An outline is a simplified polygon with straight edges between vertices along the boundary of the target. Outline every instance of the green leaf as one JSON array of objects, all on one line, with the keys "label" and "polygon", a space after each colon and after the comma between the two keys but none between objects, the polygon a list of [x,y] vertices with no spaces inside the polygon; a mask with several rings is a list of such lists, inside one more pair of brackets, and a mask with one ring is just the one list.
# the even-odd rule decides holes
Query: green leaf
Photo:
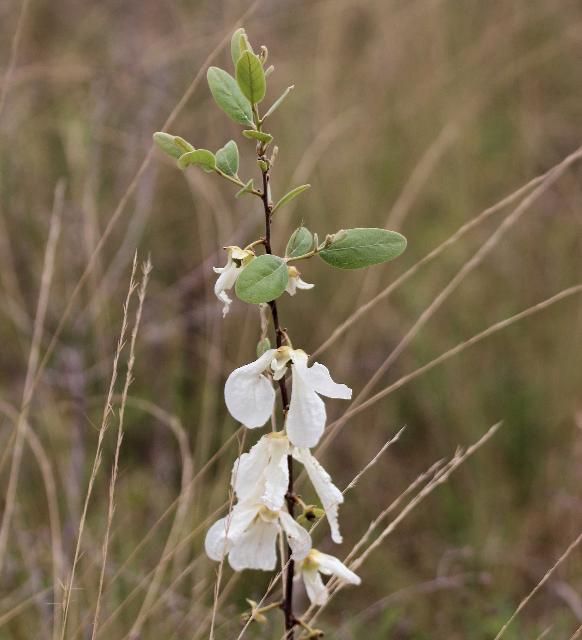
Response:
[{"label": "green leaf", "polygon": [[251,179],[235,194],[235,198],[239,198],[240,196],[245,194],[248,193],[252,193],[254,186],[253,179]]},{"label": "green leaf", "polygon": [[243,130],[243,136],[249,139],[254,139],[259,141],[265,144],[269,144],[273,140],[273,136],[267,133],[254,130]]},{"label": "green leaf", "polygon": [[253,104],[258,104],[264,99],[266,91],[265,73],[261,62],[258,56],[247,50],[242,53],[236,64],[236,80],[244,96]]},{"label": "green leaf", "polygon": [[396,232],[377,228],[353,228],[338,233],[338,240],[319,252],[319,256],[326,262],[335,267],[343,269],[357,269],[392,260],[400,255],[405,250],[407,242],[405,237]]},{"label": "green leaf", "polygon": [[178,161],[178,165],[181,169],[185,169],[189,166],[195,165],[200,167],[207,172],[211,172],[215,170],[216,166],[216,159],[213,153],[204,149],[196,149],[198,150],[188,152],[180,156]]},{"label": "green leaf", "polygon": [[278,209],[295,198],[303,192],[310,188],[311,184],[299,185],[301,186],[296,187],[283,196],[275,205],[272,210],[272,214]]},{"label": "green leaf", "polygon": [[305,227],[301,226],[295,230],[289,239],[285,252],[285,256],[295,258],[309,253],[313,249],[314,239],[312,233]]},{"label": "green leaf", "polygon": [[287,265],[283,259],[272,255],[264,254],[251,261],[243,270],[237,280],[235,287],[236,295],[243,301],[254,304],[269,302],[277,298],[284,292],[288,282],[288,270]]},{"label": "green leaf", "polygon": [[294,88],[294,85],[292,85],[287,88],[279,98],[275,101],[264,115],[263,120],[270,116],[283,102],[289,94]]},{"label": "green leaf", "polygon": [[209,67],[207,74],[207,78],[210,90],[217,104],[231,119],[240,124],[254,126],[251,106],[249,102],[242,93],[235,79],[225,71],[216,67]]},{"label": "green leaf", "polygon": [[183,150],[183,153],[196,150],[195,149],[195,147],[190,143],[183,138],[179,136],[174,136],[174,143]]},{"label": "green leaf", "polygon": [[193,146],[182,138],[163,132],[157,132],[153,134],[153,140],[160,149],[172,157],[177,159],[186,152],[195,150]]},{"label": "green leaf", "polygon": [[239,168],[239,152],[235,141],[231,140],[216,152],[216,167],[225,174],[231,176],[236,176]]},{"label": "green leaf", "polygon": [[238,28],[234,33],[231,39],[231,54],[233,62],[235,69],[242,52],[241,47],[241,36],[247,35],[244,28]]}]

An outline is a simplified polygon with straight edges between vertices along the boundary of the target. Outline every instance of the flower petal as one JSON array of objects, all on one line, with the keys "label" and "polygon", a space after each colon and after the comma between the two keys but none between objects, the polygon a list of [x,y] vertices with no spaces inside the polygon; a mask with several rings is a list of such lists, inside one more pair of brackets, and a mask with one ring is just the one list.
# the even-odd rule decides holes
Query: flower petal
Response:
[{"label": "flower petal", "polygon": [[289,347],[285,346],[277,349],[270,365],[274,380],[278,381],[284,376],[287,370],[287,366],[291,358],[292,351]]},{"label": "flower petal", "polygon": [[230,305],[232,304],[232,299],[223,291],[221,291],[217,296],[220,301],[223,302],[222,314],[223,318],[228,314],[230,309]]},{"label": "flower petal", "polygon": [[304,353],[304,359],[293,355],[292,375],[293,383],[289,408],[286,423],[286,430],[291,443],[297,447],[308,448],[314,447],[318,442],[324,430],[326,418],[326,412],[324,403],[314,390],[307,378],[307,357]]},{"label": "flower petal", "polygon": [[219,296],[220,292],[222,292],[231,289],[234,285],[241,271],[233,264],[223,267],[218,278],[215,283],[214,289],[215,295]]},{"label": "flower petal", "polygon": [[337,558],[331,555],[319,552],[318,551],[314,559],[315,559],[319,566],[319,571],[325,575],[335,575],[336,577],[344,582],[356,585],[361,584],[361,578],[349,569]]},{"label": "flower petal", "polygon": [[276,350],[270,349],[255,361],[239,368],[232,372],[226,381],[225,390],[225,399],[227,407],[233,417],[247,427],[252,428],[263,426],[271,415],[275,401],[275,392],[270,382],[262,373],[268,366]]},{"label": "flower petal", "polygon": [[327,367],[319,363],[314,363],[311,368],[307,368],[306,378],[317,393],[330,398],[351,399],[352,395],[352,390],[344,384],[339,384],[334,382]]},{"label": "flower petal", "polygon": [[285,289],[285,290],[290,296],[294,296],[296,294],[297,284],[297,279],[293,277],[289,277],[287,285]]},{"label": "flower petal", "polygon": [[214,523],[208,531],[205,540],[205,550],[209,558],[218,561],[222,560],[225,554],[229,552],[232,546],[245,531],[256,517],[260,506],[252,505],[245,505],[240,503],[234,506],[230,514]]},{"label": "flower petal", "polygon": [[308,598],[313,605],[322,606],[327,602],[328,596],[328,591],[326,587],[323,583],[322,579],[319,573],[316,569],[306,569],[301,572]]},{"label": "flower petal", "polygon": [[338,506],[344,502],[344,498],[341,492],[333,483],[331,477],[328,473],[311,453],[307,448],[294,450],[294,457],[303,464],[313,486],[321,502],[330,526],[332,540],[338,544],[342,542],[342,537],[340,533],[338,518]]},{"label": "flower petal", "polygon": [[274,570],[277,562],[276,543],[279,529],[276,523],[266,522],[258,518],[240,538],[232,546],[229,556],[229,563],[234,570],[252,569],[268,571]]},{"label": "flower petal", "polygon": [[289,471],[287,457],[290,451],[290,447],[288,437],[270,434],[266,437],[269,442],[269,457],[268,464],[264,473],[264,491],[260,499],[262,503],[270,509],[275,511],[280,509],[284,506],[285,498],[288,489],[289,481]]},{"label": "flower petal", "polygon": [[261,490],[260,484],[269,460],[269,443],[264,435],[248,452],[241,455],[234,463],[231,476],[231,485],[235,491],[237,497],[241,502],[256,497]]},{"label": "flower petal", "polygon": [[279,433],[271,433],[264,436],[253,446],[249,452],[242,455],[234,462],[231,479],[231,483],[239,500],[259,503],[273,511],[278,511],[284,506],[289,480],[289,474],[287,458],[290,452],[290,445],[287,437]]},{"label": "flower petal", "polygon": [[305,282],[302,278],[298,276],[296,279],[296,288],[304,290],[308,290],[313,288],[316,285]]},{"label": "flower petal", "polygon": [[228,552],[230,548],[230,541],[226,538],[227,528],[227,518],[221,518],[212,525],[206,534],[205,543],[205,552],[209,558],[216,561],[220,561]]},{"label": "flower petal", "polygon": [[279,514],[279,519],[282,527],[287,537],[287,539],[292,551],[292,556],[294,560],[299,561],[303,560],[309,553],[312,547],[311,535],[286,512],[282,511]]}]

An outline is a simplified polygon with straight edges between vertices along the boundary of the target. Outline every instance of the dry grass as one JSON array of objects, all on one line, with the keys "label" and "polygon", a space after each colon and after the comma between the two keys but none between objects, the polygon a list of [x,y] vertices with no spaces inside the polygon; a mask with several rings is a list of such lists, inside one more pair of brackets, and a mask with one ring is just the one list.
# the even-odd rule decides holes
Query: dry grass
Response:
[{"label": "dry grass", "polygon": [[[281,303],[281,313],[293,339],[356,391],[352,405],[329,402],[331,422],[321,453],[338,484],[350,492],[341,513],[346,547],[334,551],[358,568],[365,583],[347,594],[338,586],[316,622],[333,636],[407,639],[580,638],[580,464],[581,458],[579,342],[582,338],[580,136],[582,94],[576,62],[582,51],[582,10],[574,0],[468,2],[461,7],[451,0],[348,0],[169,3],[87,3],[14,0],[0,7],[0,142],[4,151],[0,183],[0,334],[4,339],[0,359],[0,639],[195,638],[281,637],[279,613],[273,612],[266,627],[238,624],[245,597],[274,599],[281,584],[262,574],[235,574],[206,560],[201,548],[206,527],[229,508],[227,481],[242,435],[225,412],[221,388],[229,370],[252,357],[260,323],[257,311],[236,303],[225,323],[212,293],[212,265],[223,263],[222,246],[252,238],[261,219],[250,200],[232,201],[232,190],[195,171],[182,176],[151,149],[151,131],[169,128],[205,148],[217,148],[237,132],[211,105],[203,80],[208,64],[228,65],[226,43],[233,28],[244,22],[252,37],[268,44],[276,71],[272,96],[294,81],[296,89],[272,123],[281,150],[273,178],[274,197],[296,183],[311,182],[312,189],[278,217],[274,231],[278,251],[301,220],[321,235],[348,226],[398,226],[410,241],[407,253],[398,263],[341,276],[320,264],[306,264],[302,275],[318,288]],[[147,276],[136,294],[132,263],[137,249],[156,264],[144,302]],[[469,461],[470,448],[451,455],[459,443],[479,442],[484,426],[500,420],[505,426]],[[252,171],[252,149],[241,142],[243,161]],[[309,610],[299,589],[297,605]]]}]

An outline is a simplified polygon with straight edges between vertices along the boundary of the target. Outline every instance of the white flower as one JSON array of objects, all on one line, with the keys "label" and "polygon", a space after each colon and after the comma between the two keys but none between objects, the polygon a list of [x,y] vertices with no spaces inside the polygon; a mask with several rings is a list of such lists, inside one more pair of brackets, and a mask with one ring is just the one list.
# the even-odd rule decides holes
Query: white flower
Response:
[{"label": "white flower", "polygon": [[232,288],[243,269],[254,256],[252,251],[242,249],[236,246],[225,247],[228,255],[225,267],[213,267],[214,272],[220,274],[215,284],[214,292],[218,299],[224,303],[222,313],[224,318],[229,311],[229,307],[232,302],[226,292]]},{"label": "white flower", "polygon": [[344,498],[342,492],[334,485],[330,476],[308,449],[295,449],[293,452],[293,457],[303,464],[310,480],[320,500],[330,526],[332,540],[339,544],[343,541],[340,533],[338,517],[338,506],[344,502]]},{"label": "white flower", "polygon": [[282,432],[273,432],[262,437],[251,449],[248,453],[243,454],[235,461],[232,472],[232,486],[239,501],[250,501],[261,504],[272,510],[280,510],[284,505],[289,482],[289,474],[287,457],[290,453],[290,444],[288,439]]},{"label": "white flower", "polygon": [[286,431],[292,444],[301,448],[311,448],[317,444],[324,430],[326,419],[325,405],[318,394],[332,398],[351,399],[351,389],[345,385],[334,383],[326,366],[314,362],[312,367],[307,367],[308,355],[302,350],[282,347],[268,350],[257,360],[235,370],[228,378],[225,387],[225,399],[227,407],[233,417],[249,428],[255,428],[264,425],[272,414],[275,401],[275,392],[269,380],[264,374],[269,369],[275,381],[281,379],[290,363],[292,372],[292,388],[289,409],[286,420]]},{"label": "white flower", "polygon": [[313,447],[319,442],[324,430],[326,419],[326,412],[324,403],[318,394],[331,398],[350,399],[352,392],[350,388],[343,384],[338,384],[333,381],[327,368],[319,363],[314,363],[311,368],[307,366],[308,356],[303,350],[290,350],[290,355],[293,385],[286,425],[286,430],[290,440],[296,447],[305,448]]},{"label": "white flower", "polygon": [[320,606],[324,605],[327,601],[329,593],[326,586],[324,585],[320,574],[327,575],[334,575],[343,582],[358,585],[361,583],[361,579],[338,559],[333,556],[312,549],[309,554],[299,566],[300,574],[304,582],[307,594],[312,604]]},{"label": "white flower", "polygon": [[306,290],[312,289],[315,285],[303,281],[297,268],[293,266],[289,266],[288,269],[289,278],[287,286],[285,290],[289,295],[294,296],[297,289],[301,289]]},{"label": "white flower", "polygon": [[253,569],[271,571],[275,569],[277,561],[276,546],[278,534],[283,531],[286,535],[294,560],[300,561],[307,557],[312,545],[309,533],[302,527],[285,510],[273,511],[259,503],[238,502],[233,508],[230,514],[214,523],[208,531],[205,540],[205,551],[212,560],[219,561],[228,554],[229,563],[234,570]]},{"label": "white flower", "polygon": [[225,400],[228,410],[234,418],[249,428],[254,428],[263,426],[272,414],[275,402],[275,391],[269,379],[262,374],[270,366],[275,350],[271,348],[255,361],[239,368],[232,372],[226,381],[225,390]]}]

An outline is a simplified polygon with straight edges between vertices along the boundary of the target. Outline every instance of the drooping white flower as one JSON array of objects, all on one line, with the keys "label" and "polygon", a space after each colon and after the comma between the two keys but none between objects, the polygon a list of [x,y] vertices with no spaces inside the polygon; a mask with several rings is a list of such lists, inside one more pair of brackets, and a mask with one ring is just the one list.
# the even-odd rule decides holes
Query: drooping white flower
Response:
[{"label": "drooping white flower", "polygon": [[308,356],[303,350],[290,350],[290,355],[293,385],[286,425],[286,429],[289,439],[298,448],[310,448],[316,446],[322,435],[325,427],[326,417],[325,405],[319,395],[331,398],[351,399],[352,392],[350,388],[343,384],[334,383],[326,366],[315,362],[311,367],[307,366]]},{"label": "drooping white flower", "polygon": [[314,284],[306,283],[308,282],[303,281],[297,268],[293,266],[288,266],[288,272],[289,276],[288,283],[285,290],[289,295],[294,296],[298,288],[299,289],[308,290],[313,288]]},{"label": "drooping white flower", "polygon": [[264,425],[272,414],[275,401],[275,392],[265,372],[270,371],[275,381],[284,377],[288,364],[292,368],[292,388],[289,409],[286,420],[286,432],[292,444],[301,448],[311,448],[317,444],[324,430],[326,418],[325,406],[319,395],[332,398],[351,399],[351,389],[345,385],[333,382],[327,367],[315,362],[311,367],[307,366],[308,356],[303,350],[286,347],[268,350],[257,360],[235,370],[227,380],[225,388],[225,399],[227,407],[233,417],[249,428],[255,428]]},{"label": "drooping white flower", "polygon": [[273,432],[262,437],[251,449],[248,453],[244,453],[235,461],[232,472],[232,486],[239,501],[250,501],[261,504],[272,510],[278,510],[283,508],[289,482],[289,474],[287,457],[290,453],[290,444],[286,435],[281,432]]},{"label": "drooping white flower", "polygon": [[263,373],[269,368],[276,349],[269,349],[255,361],[241,367],[232,372],[226,381],[224,394],[227,407],[232,416],[248,428],[254,428],[263,426],[272,414],[276,396],[275,391],[270,381]]},{"label": "drooping white flower", "polygon": [[327,601],[329,595],[327,587],[324,585],[321,575],[334,575],[340,580],[346,583],[357,585],[361,584],[361,579],[338,559],[333,556],[312,549],[309,554],[298,567],[299,573],[303,579],[307,594],[312,604],[320,606],[324,605]]},{"label": "drooping white flower", "polygon": [[239,502],[233,508],[230,514],[214,523],[207,532],[205,543],[205,551],[212,560],[219,561],[227,554],[229,563],[234,570],[252,569],[270,571],[274,570],[277,562],[276,546],[278,533],[284,532],[292,552],[293,560],[300,561],[307,557],[312,546],[310,534],[284,510],[272,510],[259,503]]},{"label": "drooping white flower", "polygon": [[329,474],[316,459],[309,450],[305,449],[294,449],[293,454],[294,458],[303,464],[310,480],[320,500],[330,526],[332,540],[340,545],[342,538],[339,527],[338,514],[339,505],[345,501],[342,493],[333,483]]},{"label": "drooping white flower", "polygon": [[223,267],[213,267],[214,272],[220,274],[215,284],[214,292],[218,299],[224,303],[222,313],[224,318],[229,311],[230,305],[233,302],[226,292],[232,288],[243,269],[254,256],[253,251],[241,249],[237,246],[229,246],[225,248],[227,252],[227,264]]}]

